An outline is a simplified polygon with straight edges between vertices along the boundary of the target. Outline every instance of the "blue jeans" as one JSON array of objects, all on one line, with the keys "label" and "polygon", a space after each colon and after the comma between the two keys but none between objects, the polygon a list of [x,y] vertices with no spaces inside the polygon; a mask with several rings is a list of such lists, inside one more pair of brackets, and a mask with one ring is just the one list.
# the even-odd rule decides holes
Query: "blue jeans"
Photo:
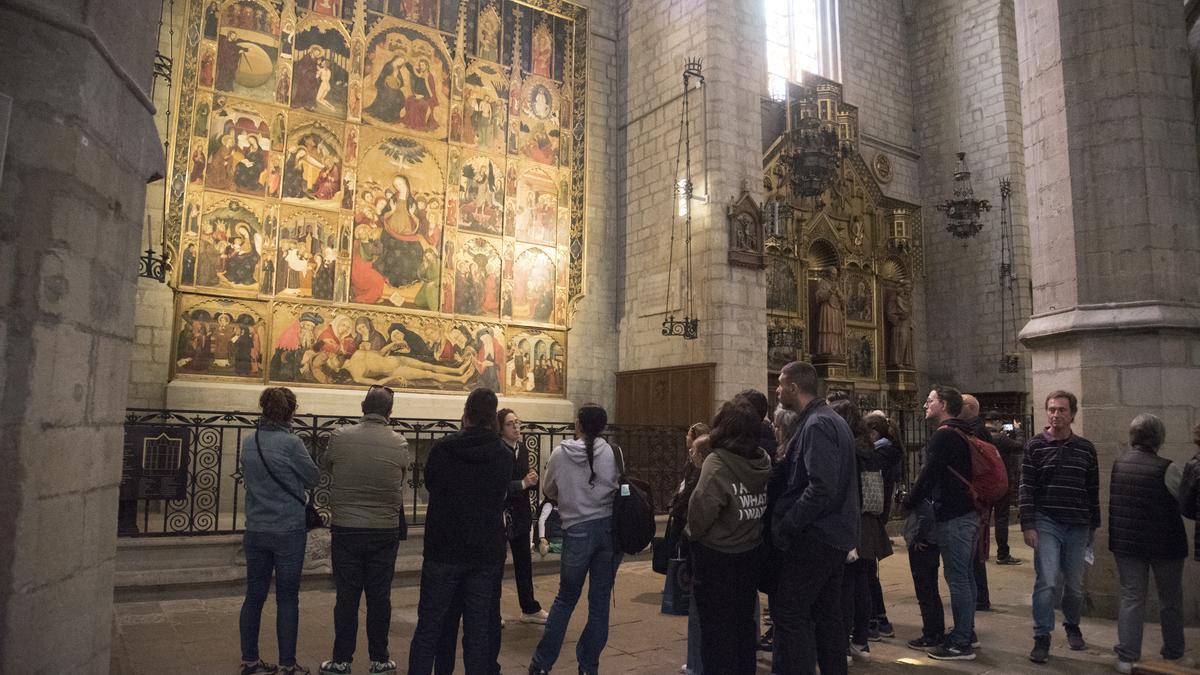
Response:
[{"label": "blue jeans", "polygon": [[268,595],[273,572],[275,577],[277,609],[276,626],[280,665],[290,666],[295,664],[299,614],[299,591],[307,534],[304,529],[284,533],[247,531],[244,536],[244,547],[247,569],[247,587],[245,599],[240,612],[239,625],[242,659],[245,663],[259,661],[259,636],[262,610]]},{"label": "blue jeans", "polygon": [[973,569],[979,518],[976,513],[972,512],[938,524],[937,531],[938,547],[942,555],[943,573],[950,592],[952,613],[955,625],[947,640],[952,646],[969,650],[974,629],[974,616],[976,609],[977,591],[974,579]]},{"label": "blue jeans", "polygon": [[1056,588],[1061,582],[1063,586],[1062,607],[1065,624],[1075,626],[1079,625],[1083,600],[1084,556],[1089,537],[1089,527],[1085,525],[1063,525],[1046,516],[1038,514],[1035,521],[1038,541],[1034,559],[1036,578],[1032,601],[1035,637],[1050,637],[1055,621],[1054,605]]},{"label": "blue jeans", "polygon": [[549,672],[559,655],[571,615],[580,597],[584,580],[590,576],[588,599],[588,619],[576,647],[576,658],[582,673],[598,673],[599,656],[607,641],[609,626],[609,605],[615,577],[622,555],[614,546],[611,528],[611,518],[602,518],[574,525],[564,529],[560,571],[560,587],[549,613],[543,636],[536,648],[531,665]]},{"label": "blue jeans", "polygon": [[[501,578],[503,563],[487,564],[456,564],[425,559],[423,563],[418,608],[418,621],[411,641],[408,672],[412,674],[427,675],[433,671],[440,645],[440,638],[446,628],[447,616],[455,613],[461,606],[463,629],[463,659],[466,672],[470,674],[487,673],[493,671],[500,645],[497,603],[501,590]],[[450,618],[457,624],[457,616]]]}]

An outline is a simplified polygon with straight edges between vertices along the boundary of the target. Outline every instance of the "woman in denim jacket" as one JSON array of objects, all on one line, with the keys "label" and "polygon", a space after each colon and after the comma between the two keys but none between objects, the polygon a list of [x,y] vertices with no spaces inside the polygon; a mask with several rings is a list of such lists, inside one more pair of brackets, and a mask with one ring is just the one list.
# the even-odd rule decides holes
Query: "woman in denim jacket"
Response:
[{"label": "woman in denim jacket", "polygon": [[[244,547],[247,567],[247,589],[239,620],[242,657],[241,675],[259,675],[271,673],[306,674],[311,672],[295,661],[299,614],[299,588],[306,541],[304,492],[318,483],[320,475],[303,442],[289,427],[298,404],[294,392],[281,386],[265,389],[260,397],[261,419],[254,434],[244,439],[240,455],[242,479],[246,490]],[[266,600],[273,572],[276,577],[277,618],[276,625],[280,666],[264,662],[259,655],[258,640],[262,608]]]}]

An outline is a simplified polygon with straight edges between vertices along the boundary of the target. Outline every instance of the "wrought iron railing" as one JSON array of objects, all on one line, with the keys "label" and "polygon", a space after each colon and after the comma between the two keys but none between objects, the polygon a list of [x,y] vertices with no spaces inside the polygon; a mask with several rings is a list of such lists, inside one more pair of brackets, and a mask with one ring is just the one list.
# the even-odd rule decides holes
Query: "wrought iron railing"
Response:
[{"label": "wrought iron railing", "polygon": [[[122,525],[122,536],[172,536],[228,534],[244,532],[244,493],[239,466],[242,442],[252,435],[258,420],[258,414],[220,411],[128,409],[125,427],[180,427],[188,430],[186,491],[182,500],[141,499],[121,505],[127,521]],[[630,474],[649,483],[657,510],[665,512],[681,479],[686,460],[684,428],[611,425],[604,436],[622,448]],[[430,446],[440,438],[459,429],[459,420],[392,418],[391,426],[406,437],[413,459],[406,477],[404,507],[410,525],[423,525],[428,495],[424,489],[423,470]],[[930,428],[920,410],[886,410],[897,428],[905,451],[903,486],[908,489],[919,473]],[[531,465],[542,469],[553,447],[575,435],[573,424],[524,422],[522,442],[529,451]],[[334,429],[357,422],[357,418],[300,413],[294,418],[292,428],[304,441],[314,459],[321,456]],[[319,512],[328,523],[330,478],[324,474],[312,495]],[[1032,418],[1014,415],[1023,431],[1032,430]],[[531,491],[530,508],[535,511],[542,501],[541,491]]]},{"label": "wrought iron railing", "polygon": [[[220,411],[128,409],[125,427],[181,427],[188,430],[186,491],[182,500],[141,499],[123,504],[128,520],[120,533],[125,536],[172,536],[228,534],[244,532],[244,489],[239,468],[243,440],[252,435],[260,417],[256,414]],[[684,429],[669,427],[612,426],[603,435],[622,446],[630,473],[649,482],[658,508],[664,510],[682,472]],[[406,476],[404,507],[409,525],[423,525],[428,495],[424,489],[423,470],[430,447],[436,440],[459,429],[459,420],[393,418],[390,425],[407,439],[413,459]],[[523,443],[530,453],[530,463],[541,470],[553,447],[575,435],[573,424],[523,422]],[[321,458],[332,432],[340,427],[357,422],[357,418],[298,413],[291,427],[303,440],[314,458]],[[324,474],[312,494],[315,506],[327,523],[329,518],[330,477]],[[532,491],[530,508],[535,510],[541,501],[540,491]]]}]

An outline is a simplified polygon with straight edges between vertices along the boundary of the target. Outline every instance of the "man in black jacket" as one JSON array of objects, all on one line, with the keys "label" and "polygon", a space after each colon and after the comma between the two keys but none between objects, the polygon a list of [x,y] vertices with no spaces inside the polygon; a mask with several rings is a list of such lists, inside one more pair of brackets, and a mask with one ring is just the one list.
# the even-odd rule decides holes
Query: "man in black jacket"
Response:
[{"label": "man in black jacket", "polygon": [[1014,565],[1021,564],[1023,560],[1011,556],[1008,541],[1009,518],[1012,498],[1019,486],[1021,455],[1024,447],[1017,441],[1010,437],[1003,427],[1004,416],[999,413],[991,412],[986,415],[986,427],[1004,462],[1008,476],[1009,490],[993,507],[995,536],[997,548],[997,565]]},{"label": "man in black jacket", "polygon": [[801,675],[813,674],[818,664],[823,675],[841,675],[847,673],[848,636],[842,620],[841,580],[847,553],[858,544],[860,523],[858,482],[853,435],[845,421],[818,396],[818,378],[815,370],[809,363],[791,362],[781,371],[776,395],[782,406],[800,413],[799,429],[788,442],[786,456],[777,468],[787,480],[773,512],[771,525],[773,543],[780,551],[781,562],[777,589],[774,595],[774,668],[776,672]]},{"label": "man in black jacket", "polygon": [[507,510],[511,519],[511,528],[508,534],[521,611],[520,622],[545,625],[548,616],[535,597],[533,588],[530,532],[532,527],[532,510],[529,491],[538,484],[538,472],[530,466],[529,450],[521,444],[521,421],[511,408],[500,409],[497,416],[501,437],[512,458],[512,469],[507,500]]},{"label": "man in black jacket", "polygon": [[906,508],[915,509],[924,499],[932,499],[935,505],[938,547],[941,553],[944,572],[951,595],[951,607],[955,625],[945,643],[928,650],[929,657],[940,660],[973,660],[974,623],[977,595],[973,572],[973,563],[979,519],[969,487],[972,476],[971,451],[966,436],[971,433],[970,425],[957,418],[962,414],[963,398],[959,390],[946,386],[935,386],[930,392],[924,405],[926,418],[937,426],[926,445],[924,465],[906,500]]},{"label": "man in black jacket", "polygon": [[425,467],[425,485],[429,495],[426,519],[418,620],[411,643],[408,673],[426,675],[432,671],[446,613],[461,600],[464,632],[464,663],[467,673],[485,673],[494,669],[500,645],[497,607],[505,552],[503,517],[512,465],[511,455],[505,448],[496,430],[497,397],[493,391],[483,388],[472,391],[466,400],[462,430],[444,437],[432,445]]}]

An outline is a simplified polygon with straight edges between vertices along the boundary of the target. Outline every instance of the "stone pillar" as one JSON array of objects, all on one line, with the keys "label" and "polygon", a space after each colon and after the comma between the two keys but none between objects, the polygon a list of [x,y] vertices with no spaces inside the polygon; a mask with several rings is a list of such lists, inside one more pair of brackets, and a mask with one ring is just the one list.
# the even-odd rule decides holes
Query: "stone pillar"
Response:
[{"label": "stone pillar", "polygon": [[[1021,334],[1033,357],[1033,398],[1040,426],[1044,421],[1041,403],[1048,392],[1061,387],[1079,394],[1081,405],[1075,431],[1095,442],[1100,454],[1102,517],[1104,524],[1097,534],[1096,566],[1088,574],[1091,606],[1104,615],[1115,615],[1117,590],[1115,565],[1107,547],[1107,501],[1109,474],[1113,460],[1126,449],[1128,423],[1141,411],[1160,415],[1169,429],[1163,455],[1180,462],[1191,456],[1190,429],[1197,422],[1200,393],[1200,233],[1197,223],[1200,189],[1183,5],[1169,0],[1020,0],[1016,1],[1027,182],[1032,241],[1033,316]],[[1199,576],[1193,562],[1185,570],[1185,614],[1196,619]]]},{"label": "stone pillar", "polygon": [[121,466],[122,425],[131,348],[139,241],[147,179],[163,172],[163,152],[153,125],[149,95],[159,4],[148,0],[102,4],[79,0],[42,3],[29,0],[0,0],[0,94],[13,100],[0,188],[0,433],[0,651],[0,673],[103,673],[109,671],[118,486]]}]

